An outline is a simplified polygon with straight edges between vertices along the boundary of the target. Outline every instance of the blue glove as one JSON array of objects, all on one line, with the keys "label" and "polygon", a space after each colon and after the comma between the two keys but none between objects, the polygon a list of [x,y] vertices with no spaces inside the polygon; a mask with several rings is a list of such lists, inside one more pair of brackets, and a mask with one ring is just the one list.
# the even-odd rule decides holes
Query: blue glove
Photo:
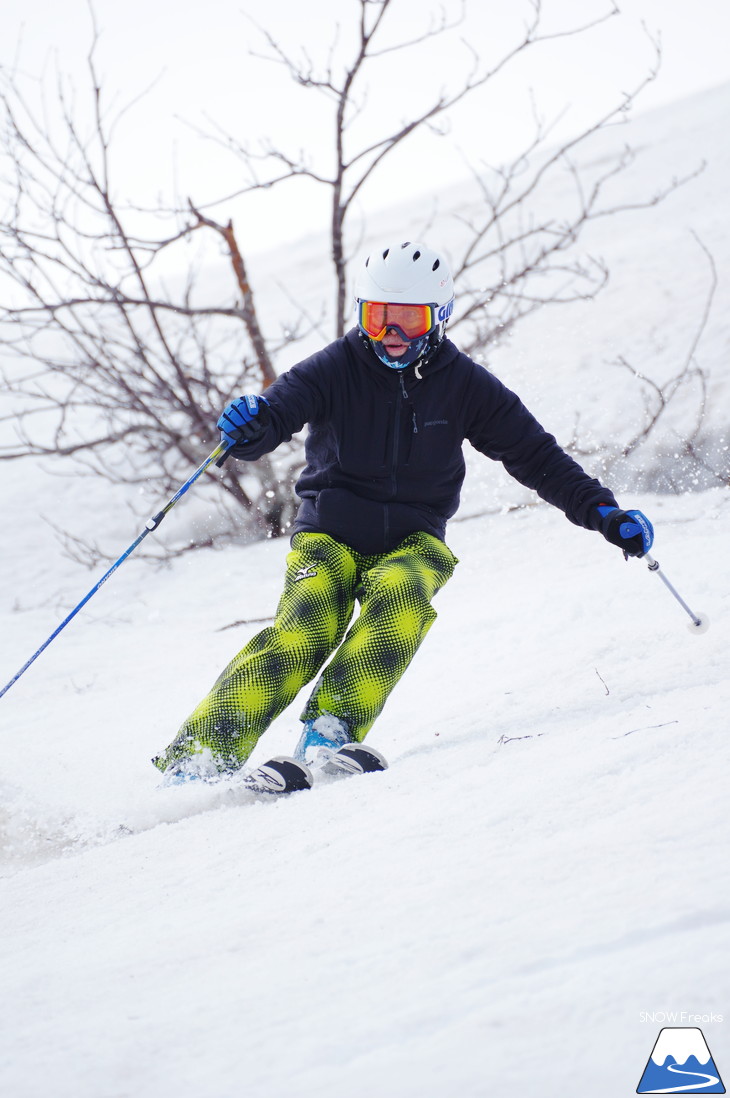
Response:
[{"label": "blue glove", "polygon": [[228,443],[229,447],[254,441],[263,433],[271,418],[268,403],[265,398],[254,395],[245,395],[228,404],[219,418],[217,425],[221,432],[221,441]]},{"label": "blue glove", "polygon": [[625,511],[611,505],[599,505],[597,509],[601,517],[600,531],[608,541],[622,549],[626,557],[631,556],[643,557],[651,548],[654,538],[653,526],[647,517],[639,510]]}]

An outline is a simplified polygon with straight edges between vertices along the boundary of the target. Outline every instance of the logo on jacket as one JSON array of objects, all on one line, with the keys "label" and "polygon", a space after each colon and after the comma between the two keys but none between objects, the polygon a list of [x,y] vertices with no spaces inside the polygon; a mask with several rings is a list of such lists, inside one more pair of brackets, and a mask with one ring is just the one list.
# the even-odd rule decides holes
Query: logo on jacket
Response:
[{"label": "logo on jacket", "polygon": [[293,578],[293,582],[298,582],[307,578],[312,578],[318,574],[316,569],[307,566],[303,566],[298,569]]}]

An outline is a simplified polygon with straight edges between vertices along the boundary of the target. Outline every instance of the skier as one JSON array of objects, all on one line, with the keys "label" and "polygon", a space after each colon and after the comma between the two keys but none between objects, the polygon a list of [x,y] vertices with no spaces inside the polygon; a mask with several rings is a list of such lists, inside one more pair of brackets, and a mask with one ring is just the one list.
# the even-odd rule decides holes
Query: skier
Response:
[{"label": "skier", "polygon": [[253,787],[282,791],[311,786],[310,764],[318,762],[354,772],[386,766],[379,752],[362,748],[362,742],[434,621],[433,598],[451,576],[457,561],[444,540],[447,521],[456,512],[465,471],[462,445],[465,440],[564,513],[572,523],[598,532],[629,555],[642,557],[653,545],[652,523],[638,510],[622,511],[612,493],[569,457],[508,388],[444,337],[455,299],[452,277],[445,257],[421,243],[394,243],[369,256],[356,282],[357,327],[283,374],[260,396],[248,394],[230,402],[217,423],[233,457],[250,462],[271,451],[307,425],[306,465],[295,487],[301,502],[294,525],[283,590],[275,619],[235,656],[162,754],[153,760],[168,784],[198,778],[211,780],[238,772],[271,722],[325,666],[302,712],[303,730],[293,757],[273,759],[248,778]]}]

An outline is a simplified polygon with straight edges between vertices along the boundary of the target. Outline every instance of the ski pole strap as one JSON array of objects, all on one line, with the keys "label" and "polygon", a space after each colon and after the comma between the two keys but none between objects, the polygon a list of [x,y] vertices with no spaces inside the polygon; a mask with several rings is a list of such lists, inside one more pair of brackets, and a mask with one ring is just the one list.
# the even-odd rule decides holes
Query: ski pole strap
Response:
[{"label": "ski pole strap", "polygon": [[232,446],[227,443],[221,443],[221,445],[223,452],[220,457],[216,460],[215,464],[219,468],[223,466],[226,460],[230,455],[231,450]]}]

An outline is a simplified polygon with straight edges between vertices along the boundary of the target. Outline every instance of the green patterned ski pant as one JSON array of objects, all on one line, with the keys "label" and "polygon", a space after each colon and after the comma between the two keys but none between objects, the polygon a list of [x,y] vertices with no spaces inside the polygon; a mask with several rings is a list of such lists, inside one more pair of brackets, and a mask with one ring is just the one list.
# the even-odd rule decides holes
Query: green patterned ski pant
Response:
[{"label": "green patterned ski pant", "polygon": [[[317,675],[328,658],[335,653],[319,678],[301,716],[302,721],[326,712],[345,720],[354,739],[361,741],[373,724],[436,617],[430,601],[451,576],[458,561],[444,543],[422,531],[408,536],[390,553],[366,557],[324,534],[301,532],[294,536],[287,562],[285,585],[273,624],[254,636],[226,667],[209,692],[185,722],[170,747],[154,760],[159,769],[208,747],[220,771],[240,768],[269,724],[293,701],[300,689]],[[347,632],[358,599],[361,610]]]}]

